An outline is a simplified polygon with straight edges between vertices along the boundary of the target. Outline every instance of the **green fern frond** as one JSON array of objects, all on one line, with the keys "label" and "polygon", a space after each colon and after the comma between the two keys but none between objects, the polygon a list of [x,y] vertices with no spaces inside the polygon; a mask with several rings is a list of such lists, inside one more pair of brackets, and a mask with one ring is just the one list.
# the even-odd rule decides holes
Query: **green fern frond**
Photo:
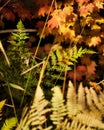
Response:
[{"label": "green fern frond", "polygon": [[12,44],[10,45],[18,46],[19,47],[25,45],[25,40],[29,38],[28,35],[28,33],[22,31],[25,29],[25,28],[21,20],[17,23],[17,29],[21,31],[20,32],[12,33],[13,40],[12,40],[8,42]]},{"label": "green fern frond", "polygon": [[61,53],[59,49],[57,49],[56,52],[56,54],[58,62],[61,62],[62,61],[62,57]]},{"label": "green fern frond", "polygon": [[24,29],[25,29],[25,28],[21,20],[20,20],[17,25],[17,29],[22,29],[20,30]]},{"label": "green fern frond", "polygon": [[69,52],[70,56],[70,60],[76,62],[77,62],[77,59],[81,57],[85,54],[95,54],[96,52],[92,50],[85,48],[84,50],[81,46],[78,50],[77,47],[78,46],[74,46]]},{"label": "green fern frond", "polygon": [[59,72],[61,71],[62,73],[62,69],[64,71],[68,70],[67,71],[72,69],[72,65],[74,65],[74,62],[77,62],[78,58],[82,57],[84,54],[92,54],[97,53],[91,50],[86,48],[84,50],[81,46],[78,50],[77,46],[74,46],[74,47],[68,50],[67,49],[65,50],[61,48],[62,49],[57,49],[54,51],[52,51],[50,56],[52,69],[57,71]]},{"label": "green fern frond", "polygon": [[56,65],[56,60],[57,62],[55,54],[53,53],[55,52],[51,52],[51,61],[52,65]]},{"label": "green fern frond", "polygon": [[13,130],[14,126],[15,127],[17,123],[17,118],[13,117],[10,118],[5,120],[5,121],[1,129],[2,130]]},{"label": "green fern frond", "polygon": [[51,101],[52,103],[52,113],[50,117],[54,125],[58,126],[56,127],[57,129],[63,127],[61,126],[63,121],[66,114],[66,105],[65,107],[63,96],[59,87],[57,86],[52,89],[53,91],[53,96]]}]

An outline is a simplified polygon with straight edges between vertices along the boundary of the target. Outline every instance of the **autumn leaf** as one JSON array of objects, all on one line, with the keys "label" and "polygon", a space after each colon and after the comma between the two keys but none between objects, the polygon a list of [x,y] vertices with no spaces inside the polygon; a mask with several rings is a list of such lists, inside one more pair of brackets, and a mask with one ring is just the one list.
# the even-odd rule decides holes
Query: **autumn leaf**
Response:
[{"label": "autumn leaf", "polygon": [[44,26],[45,23],[43,21],[39,21],[38,23],[37,21],[36,28],[38,28],[38,30],[42,30]]},{"label": "autumn leaf", "polygon": [[41,7],[41,6],[50,4],[52,1],[50,0],[32,0],[34,3],[36,5]]},{"label": "autumn leaf", "polygon": [[66,18],[67,15],[71,15],[73,12],[73,7],[71,6],[67,6],[63,8],[63,11],[62,11]]},{"label": "autumn leaf", "polygon": [[90,3],[86,5],[82,5],[79,10],[81,16],[86,16],[91,13],[93,12],[94,8],[94,4],[92,3]]},{"label": "autumn leaf", "polygon": [[76,74],[74,74],[74,72],[73,71],[69,71],[67,77],[71,79],[72,80],[74,80],[74,75],[75,75],[77,76],[75,76],[77,81],[78,81],[82,80],[82,76],[80,72],[76,72]]},{"label": "autumn leaf", "polygon": [[89,47],[94,46],[94,47],[98,45],[99,45],[100,41],[101,43],[101,38],[98,36],[94,36],[90,38],[89,38],[86,42]]},{"label": "autumn leaf", "polygon": [[95,24],[93,26],[92,24],[91,30],[100,30],[101,28],[99,25]]},{"label": "autumn leaf", "polygon": [[54,40],[54,44],[59,43],[65,42],[64,41],[64,39],[62,35],[56,35],[55,39]]},{"label": "autumn leaf", "polygon": [[98,48],[98,51],[103,54],[104,52],[104,43],[102,46],[101,44]]},{"label": "autumn leaf", "polygon": [[82,4],[86,4],[90,1],[88,0],[75,0],[78,4],[80,6],[84,5]]},{"label": "autumn leaf", "polygon": [[82,81],[83,76],[85,76],[87,68],[86,70],[86,67],[84,65],[80,65],[78,66],[77,66],[75,74],[74,73],[74,71],[69,71],[68,73],[68,77],[73,80],[74,80],[74,75],[77,75],[76,76],[76,80],[80,81],[81,79]]},{"label": "autumn leaf", "polygon": [[77,44],[78,42],[79,44],[83,42],[84,40],[82,35],[77,35],[74,39],[73,37],[73,42]]},{"label": "autumn leaf", "polygon": [[22,20],[24,21],[26,19],[31,20],[32,16],[32,15],[29,9],[23,7],[19,5],[17,5],[13,7],[15,8],[13,9],[15,13],[16,12],[21,19]]},{"label": "autumn leaf", "polygon": [[82,73],[86,72],[86,67],[84,65],[81,65],[77,66],[77,71],[81,71]]},{"label": "autumn leaf", "polygon": [[86,55],[82,57],[81,58],[81,62],[82,64],[87,66],[91,64],[90,56]]},{"label": "autumn leaf", "polygon": [[[43,16],[44,18],[45,14],[48,14],[50,10],[50,6],[46,5],[44,6],[39,8],[38,12],[38,16]],[[51,9],[51,13],[52,11],[54,9]]]},{"label": "autumn leaf", "polygon": [[104,55],[99,55],[99,64],[103,66],[104,66]]},{"label": "autumn leaf", "polygon": [[91,61],[90,65],[87,65],[87,70],[86,74],[88,77],[94,74],[95,74],[96,68],[97,65],[96,65],[95,61]]},{"label": "autumn leaf", "polygon": [[70,38],[72,41],[75,36],[75,31],[71,29],[67,26],[64,24],[62,24],[59,29],[59,33],[63,35],[65,39],[69,38],[69,40]]},{"label": "autumn leaf", "polygon": [[15,16],[13,12],[10,10],[6,8],[3,8],[1,12],[2,12],[2,16],[8,20],[14,21],[15,20]]},{"label": "autumn leaf", "polygon": [[103,8],[104,2],[104,0],[94,0],[94,2],[95,6],[99,9],[103,9],[104,7]]},{"label": "autumn leaf", "polygon": [[58,28],[61,23],[61,21],[60,17],[56,16],[53,17],[49,20],[47,24],[48,24],[48,27],[52,28],[50,29]]}]

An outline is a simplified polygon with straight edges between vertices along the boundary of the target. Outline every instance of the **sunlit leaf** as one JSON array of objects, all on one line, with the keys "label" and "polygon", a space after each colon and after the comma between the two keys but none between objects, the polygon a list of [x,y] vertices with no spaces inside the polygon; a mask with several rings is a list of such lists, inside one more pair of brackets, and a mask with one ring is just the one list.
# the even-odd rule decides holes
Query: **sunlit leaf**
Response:
[{"label": "sunlit leaf", "polygon": [[6,101],[6,99],[1,101],[0,102],[0,111],[2,109]]},{"label": "sunlit leaf", "polygon": [[16,84],[10,83],[10,86],[18,90],[25,91],[22,87]]}]

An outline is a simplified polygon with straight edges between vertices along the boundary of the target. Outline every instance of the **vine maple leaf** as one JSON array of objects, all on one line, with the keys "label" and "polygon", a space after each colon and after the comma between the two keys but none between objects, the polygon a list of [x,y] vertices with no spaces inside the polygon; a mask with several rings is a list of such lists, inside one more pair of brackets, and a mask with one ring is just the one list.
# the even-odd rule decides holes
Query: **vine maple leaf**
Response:
[{"label": "vine maple leaf", "polygon": [[49,20],[47,24],[48,24],[48,27],[52,28],[50,29],[58,28],[61,23],[61,21],[60,17],[56,16],[53,17]]},{"label": "vine maple leaf", "polygon": [[75,0],[78,4],[80,6],[84,5],[82,4],[86,4],[90,1],[88,0]]},{"label": "vine maple leaf", "polygon": [[[38,12],[38,16],[45,16],[45,14],[48,14],[50,10],[50,6],[46,5],[44,6],[39,8]],[[51,13],[52,11],[54,9],[51,9]]]},{"label": "vine maple leaf", "polygon": [[87,65],[87,70],[86,74],[88,77],[94,74],[95,74],[96,68],[97,65],[96,65],[95,61],[91,61],[90,65]]},{"label": "vine maple leaf", "polygon": [[87,69],[84,65],[79,65],[78,67],[77,65],[76,72],[74,75],[74,72],[72,71],[68,72],[68,77],[73,80],[74,80],[74,76],[75,74],[76,76],[76,80],[80,81],[80,79],[81,81],[83,77],[86,73]]},{"label": "vine maple leaf", "polygon": [[94,2],[95,6],[99,9],[103,9],[104,7],[103,8],[104,2],[104,0],[94,0]]},{"label": "vine maple leaf", "polygon": [[[75,31],[70,29],[69,27],[64,24],[63,24],[60,26],[59,33],[63,35],[65,39],[70,38],[72,41],[74,39],[75,35]],[[73,23],[70,24],[73,25]]]},{"label": "vine maple leaf", "polygon": [[14,9],[14,13],[15,11],[21,19],[22,20],[24,21],[26,19],[31,20],[32,16],[32,15],[29,9],[25,8],[20,5],[15,5],[13,11]]},{"label": "vine maple leaf", "polygon": [[93,12],[94,8],[95,7],[93,3],[90,3],[86,5],[82,5],[79,10],[80,14],[81,15],[85,16],[88,15],[88,14]]},{"label": "vine maple leaf", "polygon": [[10,10],[6,8],[3,8],[1,12],[2,12],[2,16],[8,20],[14,21],[15,20],[15,16],[13,12]]},{"label": "vine maple leaf", "polygon": [[101,41],[101,38],[98,36],[94,36],[90,38],[86,41],[86,42],[89,47],[94,46],[94,47],[98,45]]},{"label": "vine maple leaf", "polygon": [[50,0],[31,0],[33,1],[35,5],[39,7],[40,5],[40,7],[44,5],[48,5],[49,3],[49,6],[52,1]]}]

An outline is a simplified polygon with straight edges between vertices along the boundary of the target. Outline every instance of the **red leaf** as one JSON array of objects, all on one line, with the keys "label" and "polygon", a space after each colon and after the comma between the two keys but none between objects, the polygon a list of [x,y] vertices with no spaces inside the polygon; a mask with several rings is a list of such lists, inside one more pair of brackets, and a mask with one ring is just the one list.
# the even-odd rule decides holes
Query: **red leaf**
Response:
[{"label": "red leaf", "polygon": [[42,30],[44,26],[45,23],[43,21],[39,21],[36,25],[36,27],[39,29],[37,30]]},{"label": "red leaf", "polygon": [[81,79],[82,81],[82,77],[86,74],[86,67],[82,65],[79,65],[76,70],[76,73],[74,74],[74,72],[72,71],[68,72],[68,77],[73,80],[74,80],[74,76],[75,74],[76,76],[76,80],[80,81]]},{"label": "red leaf", "polygon": [[77,71],[80,71],[85,73],[86,71],[86,67],[82,65],[81,65],[77,67]]},{"label": "red leaf", "polygon": [[49,20],[47,24],[48,24],[48,27],[52,28],[50,29],[57,28],[58,28],[61,22],[61,21],[60,17],[55,16],[53,17]]},{"label": "red leaf", "polygon": [[95,74],[96,66],[97,66],[95,62],[96,61],[92,61],[90,65],[87,65],[87,73],[86,74],[88,77],[92,75],[93,74]]},{"label": "red leaf", "polygon": [[3,17],[4,17],[8,20],[14,21],[15,20],[15,16],[13,12],[10,10],[6,8],[4,8],[3,7],[2,12]]},{"label": "red leaf", "polygon": [[14,8],[14,12],[16,12],[21,19],[21,20],[25,20],[26,19],[31,20],[32,16],[32,15],[29,9],[23,7],[18,5],[17,4]]},{"label": "red leaf", "polygon": [[[46,5],[42,7],[41,6],[38,12],[38,16],[45,16],[45,14],[48,14],[50,10],[50,6]],[[51,9],[51,11],[52,11],[52,10]]]}]

